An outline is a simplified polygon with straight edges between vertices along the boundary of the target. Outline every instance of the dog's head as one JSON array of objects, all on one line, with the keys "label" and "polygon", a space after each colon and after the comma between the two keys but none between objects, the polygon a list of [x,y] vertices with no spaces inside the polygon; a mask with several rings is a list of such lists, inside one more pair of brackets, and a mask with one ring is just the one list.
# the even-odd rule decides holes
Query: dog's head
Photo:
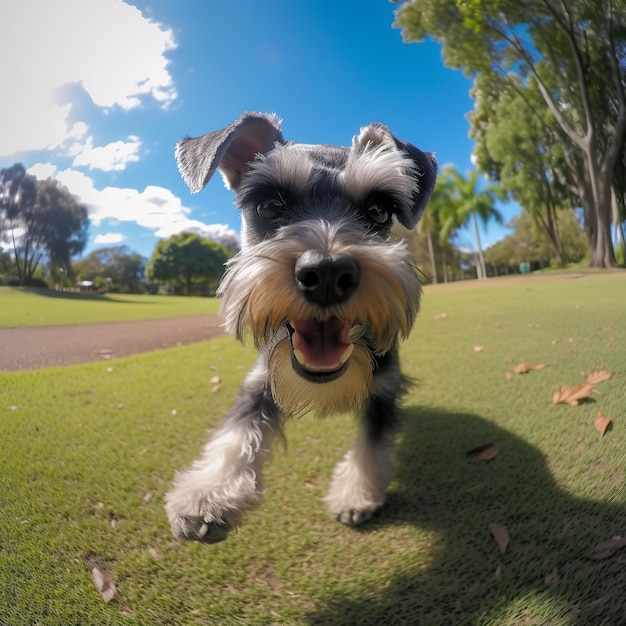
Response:
[{"label": "dog's head", "polygon": [[202,189],[218,168],[227,186],[234,191],[242,216],[242,251],[230,262],[220,288],[227,327],[241,339],[249,329],[257,345],[266,345],[271,353],[269,361],[272,389],[278,404],[291,411],[322,403],[321,413],[358,406],[367,395],[377,354],[383,354],[411,330],[419,305],[420,287],[405,244],[388,239],[394,217],[404,228],[412,229],[420,218],[436,180],[436,162],[433,156],[395,137],[386,126],[376,123],[361,129],[349,148],[285,142],[276,116],[247,112],[225,129],[180,141],[176,153],[179,169],[193,193]]}]

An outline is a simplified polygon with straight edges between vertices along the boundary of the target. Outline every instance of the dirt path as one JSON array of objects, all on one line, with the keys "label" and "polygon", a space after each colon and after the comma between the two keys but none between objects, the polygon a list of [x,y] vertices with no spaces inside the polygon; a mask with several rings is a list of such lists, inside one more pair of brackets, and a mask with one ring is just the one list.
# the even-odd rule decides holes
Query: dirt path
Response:
[{"label": "dirt path", "polygon": [[224,334],[219,315],[204,315],[179,318],[86,325],[22,328],[0,328],[0,372],[39,369],[58,366],[64,366],[125,356],[213,339]]}]

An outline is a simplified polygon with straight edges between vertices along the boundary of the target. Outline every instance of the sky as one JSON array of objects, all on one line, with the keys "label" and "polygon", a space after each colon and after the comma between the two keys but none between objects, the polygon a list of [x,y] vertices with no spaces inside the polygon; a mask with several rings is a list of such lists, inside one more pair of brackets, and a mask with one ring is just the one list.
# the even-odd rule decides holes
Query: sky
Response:
[{"label": "sky", "polygon": [[[20,162],[38,178],[54,177],[88,207],[91,225],[84,255],[98,248],[121,244],[149,258],[158,240],[186,230],[214,238],[238,232],[241,218],[220,176],[215,176],[201,193],[191,194],[179,175],[174,158],[175,143],[185,136],[198,136],[227,126],[244,111],[275,112],[283,121],[283,134],[287,140],[348,146],[361,127],[376,120],[387,125],[395,135],[437,156],[439,164],[454,164],[463,174],[472,168],[473,141],[468,137],[471,80],[443,65],[440,46],[434,42],[404,44],[400,30],[393,27],[395,5],[385,0],[240,0],[233,2],[213,0],[21,0],[6,5],[0,25],[0,86],[0,168]],[[482,234],[484,248],[510,232],[492,222]],[[463,230],[456,241],[461,247],[476,248],[472,232]],[[514,205],[499,205],[506,222],[519,211]]]}]

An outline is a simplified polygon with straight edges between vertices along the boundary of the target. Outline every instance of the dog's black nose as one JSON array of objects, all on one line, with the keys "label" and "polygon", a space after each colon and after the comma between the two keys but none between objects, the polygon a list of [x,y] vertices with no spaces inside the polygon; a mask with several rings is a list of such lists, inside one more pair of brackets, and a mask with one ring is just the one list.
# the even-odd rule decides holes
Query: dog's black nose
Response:
[{"label": "dog's black nose", "polygon": [[351,256],[344,254],[326,256],[317,251],[309,250],[302,254],[297,261],[295,267],[295,276],[297,287],[309,301],[322,306],[340,303],[346,301],[359,285],[360,277],[360,269],[358,264]]}]

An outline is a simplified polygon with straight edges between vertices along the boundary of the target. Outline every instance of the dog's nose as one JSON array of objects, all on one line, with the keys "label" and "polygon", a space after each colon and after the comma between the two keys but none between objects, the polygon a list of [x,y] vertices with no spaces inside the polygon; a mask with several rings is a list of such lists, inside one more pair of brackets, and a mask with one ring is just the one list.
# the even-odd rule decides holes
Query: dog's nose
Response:
[{"label": "dog's nose", "polygon": [[347,300],[359,285],[360,277],[360,268],[355,259],[346,254],[326,256],[317,251],[310,250],[303,253],[296,262],[295,269],[295,276],[297,287],[309,301],[322,306],[341,303]]}]

